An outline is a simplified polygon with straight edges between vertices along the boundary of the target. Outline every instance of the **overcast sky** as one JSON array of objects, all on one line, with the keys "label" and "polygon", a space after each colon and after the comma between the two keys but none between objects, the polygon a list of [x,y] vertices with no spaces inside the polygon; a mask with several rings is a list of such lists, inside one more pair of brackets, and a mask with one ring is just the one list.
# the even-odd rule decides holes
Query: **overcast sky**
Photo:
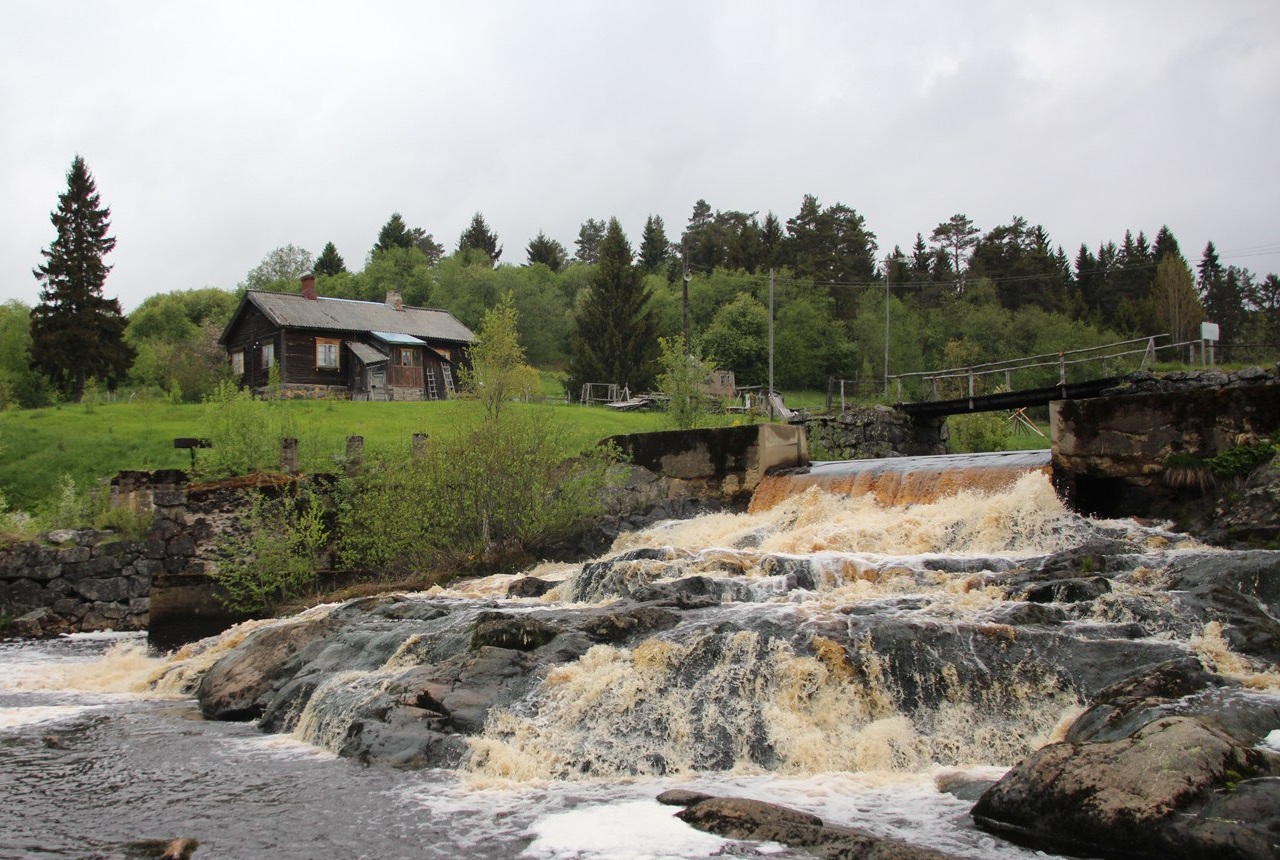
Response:
[{"label": "overcast sky", "polygon": [[473,213],[480,210],[505,247],[501,262],[524,263],[526,243],[541,229],[571,250],[583,219],[617,216],[635,245],[647,214],[661,215],[675,240],[700,197],[714,208],[794,216],[805,193],[858,209],[886,252],[961,211],[985,231],[1021,214],[1074,256],[1078,248],[1169,225],[1193,266],[1211,239],[1226,262],[1280,273],[1280,2],[794,2],[260,2],[49,2],[5,4],[0,42],[0,300],[39,301],[31,271],[54,236],[49,220],[74,155],[84,156],[110,209],[117,244],[106,289],[129,310],[153,293],[210,286],[232,289],[271,249],[294,243],[316,254],[330,240],[356,271],[393,210],[452,250]]}]

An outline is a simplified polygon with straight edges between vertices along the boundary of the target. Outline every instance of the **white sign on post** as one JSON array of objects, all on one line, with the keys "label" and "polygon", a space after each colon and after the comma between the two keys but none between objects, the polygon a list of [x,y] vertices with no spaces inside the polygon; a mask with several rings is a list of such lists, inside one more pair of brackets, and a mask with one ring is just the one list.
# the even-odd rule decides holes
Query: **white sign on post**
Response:
[{"label": "white sign on post", "polygon": [[1219,341],[1219,328],[1218,324],[1209,322],[1201,322],[1201,340],[1210,341]]}]

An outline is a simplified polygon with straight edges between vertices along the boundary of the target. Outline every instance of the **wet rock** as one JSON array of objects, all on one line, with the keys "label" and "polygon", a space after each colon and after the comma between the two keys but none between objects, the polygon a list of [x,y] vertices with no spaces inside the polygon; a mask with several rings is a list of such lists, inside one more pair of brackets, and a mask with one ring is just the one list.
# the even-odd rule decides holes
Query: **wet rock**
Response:
[{"label": "wet rock", "polygon": [[10,635],[31,638],[38,638],[46,635],[46,628],[50,628],[57,622],[51,611],[46,608],[40,608],[26,613],[12,620],[8,628],[5,632]]},{"label": "wet rock", "polygon": [[988,790],[995,784],[996,780],[992,779],[973,776],[962,772],[956,773],[946,773],[935,778],[935,786],[939,791],[970,802],[975,802]]},{"label": "wet rock", "polygon": [[1034,603],[1083,603],[1090,600],[1094,600],[1111,591],[1111,584],[1105,577],[1092,576],[1086,579],[1077,578],[1061,579],[1029,586],[1022,592],[1026,599]]},{"label": "wet rock", "polygon": [[627,598],[632,596],[636,589],[649,585],[661,578],[673,575],[674,571],[671,564],[677,557],[674,550],[664,547],[631,550],[601,561],[584,564],[570,584],[570,601],[575,602],[594,602],[615,598]]},{"label": "wet rock", "polygon": [[561,628],[528,615],[510,616],[492,613],[477,619],[472,638],[472,648],[489,646],[527,651],[531,651],[546,645],[562,632]]},{"label": "wet rock", "polygon": [[1280,458],[1273,458],[1271,462],[1260,467],[1247,477],[1240,489],[1225,489],[1217,500],[1208,537],[1213,542],[1218,544],[1275,545],[1280,538]]},{"label": "wet rock", "polygon": [[640,602],[652,602],[668,605],[674,605],[684,609],[699,608],[717,605],[723,601],[750,602],[754,595],[745,583],[723,578],[700,576],[689,576],[636,588],[629,596]]},{"label": "wet rock", "polygon": [[770,803],[751,799],[710,797],[692,804],[675,815],[694,827],[729,839],[776,842],[802,849],[818,857],[846,860],[945,860],[952,856],[928,849],[915,847],[850,828],[827,826],[818,816]]},{"label": "wet rock", "polygon": [[1274,858],[1280,829],[1280,757],[1256,746],[1280,717],[1280,700],[1242,690],[1237,684],[1205,671],[1196,659],[1186,658],[1169,662],[1105,689],[1069,729],[1064,742],[1048,745],[1017,766],[982,796],[971,813],[980,827],[1035,848],[1111,858],[1195,858],[1218,855],[1235,858]]},{"label": "wet rock", "polygon": [[203,714],[209,718],[223,720],[250,720],[261,716],[276,691],[303,667],[309,657],[313,656],[326,637],[336,630],[336,622],[327,618],[286,623],[253,631],[242,644],[218,661],[202,676],[197,693]]},{"label": "wet rock", "polygon": [[511,582],[507,590],[507,598],[536,598],[542,596],[554,588],[557,584],[536,577],[524,576]]},{"label": "wet rock", "polygon": [[131,860],[189,860],[198,848],[199,842],[193,839],[185,838],[150,840],[142,840],[126,844],[124,848],[124,855]]},{"label": "wet rock", "polygon": [[699,791],[680,789],[671,789],[658,795],[656,799],[660,804],[675,806],[686,807],[705,800],[710,799],[714,796]]},{"label": "wet rock", "polygon": [[1096,537],[1076,547],[1057,552],[1043,558],[1035,570],[1038,579],[1055,578],[1074,578],[1084,574],[1097,574],[1132,569],[1135,557],[1141,553],[1141,548],[1131,541],[1119,538]]}]

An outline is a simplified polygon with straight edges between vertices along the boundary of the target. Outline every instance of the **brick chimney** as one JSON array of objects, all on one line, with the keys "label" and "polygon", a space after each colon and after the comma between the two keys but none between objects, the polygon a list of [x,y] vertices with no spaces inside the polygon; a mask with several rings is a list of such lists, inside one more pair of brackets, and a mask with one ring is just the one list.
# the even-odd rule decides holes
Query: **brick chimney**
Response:
[{"label": "brick chimney", "polygon": [[317,297],[314,274],[306,274],[300,277],[301,286],[300,291],[307,300],[315,301]]},{"label": "brick chimney", "polygon": [[396,290],[388,290],[386,296],[385,302],[387,306],[399,311],[404,311],[404,306],[400,291]]}]

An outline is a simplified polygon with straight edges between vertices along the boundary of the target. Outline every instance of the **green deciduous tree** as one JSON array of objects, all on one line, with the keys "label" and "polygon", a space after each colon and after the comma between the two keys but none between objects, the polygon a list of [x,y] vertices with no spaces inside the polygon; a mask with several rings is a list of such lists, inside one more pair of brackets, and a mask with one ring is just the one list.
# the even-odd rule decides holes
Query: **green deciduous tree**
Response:
[{"label": "green deciduous tree", "polygon": [[667,397],[667,414],[669,422],[677,429],[693,429],[701,425],[709,413],[709,400],[700,387],[716,367],[714,359],[694,352],[685,352],[682,338],[659,338],[661,371],[657,378],[658,389]]},{"label": "green deciduous tree", "polygon": [[632,262],[632,250],[617,219],[611,218],[600,246],[599,262],[591,277],[589,290],[578,307],[572,344],[569,377],[570,394],[576,394],[584,383],[595,382],[629,386],[635,392],[651,387],[655,377],[658,347],[655,316],[650,305],[651,295],[645,284],[643,274]]},{"label": "green deciduous tree", "polygon": [[721,307],[715,314],[703,337],[704,347],[720,361],[720,366],[734,371],[736,382],[741,385],[755,385],[767,382],[768,360],[768,310],[750,294],[742,293],[730,303]]},{"label": "green deciduous tree", "polygon": [[171,399],[197,402],[212,393],[217,384],[230,376],[225,350],[216,342],[237,304],[235,293],[212,288],[156,294],[146,299],[131,315],[125,337],[138,353],[129,377],[131,384],[162,389]]},{"label": "green deciduous tree", "polygon": [[1167,254],[1158,265],[1152,287],[1151,298],[1154,314],[1161,327],[1172,335],[1173,341],[1179,343],[1198,338],[1199,324],[1204,318],[1204,309],[1195,288],[1190,269],[1179,253]]},{"label": "green deciduous tree", "polygon": [[67,191],[60,195],[58,208],[50,215],[57,235],[48,248],[41,251],[45,261],[32,272],[42,286],[40,302],[31,312],[31,364],[66,395],[79,402],[88,379],[99,380],[112,390],[124,379],[135,353],[123,337],[127,323],[117,299],[104,297],[102,291],[110,268],[103,258],[114,248],[116,239],[108,235],[110,224],[110,208],[102,206],[96,185],[83,158],[76,156],[67,175]]},{"label": "green deciduous tree", "polygon": [[525,363],[525,353],[520,344],[518,317],[511,294],[507,293],[499,304],[485,312],[484,318],[470,351],[472,367],[462,369],[461,378],[464,389],[483,404],[485,423],[495,425],[500,421],[504,407],[513,400],[526,400],[537,390],[539,383],[536,370]]},{"label": "green deciduous tree", "polygon": [[45,405],[46,394],[42,378],[31,367],[31,308],[16,300],[10,300],[0,305],[0,410],[18,407],[28,408]]},{"label": "green deciduous tree", "polygon": [[435,280],[430,262],[417,245],[395,247],[372,252],[363,272],[357,277],[359,297],[369,301],[383,301],[390,290],[399,291],[405,304],[414,307],[426,307],[432,299]]},{"label": "green deciduous tree", "polygon": [[281,292],[297,291],[300,276],[313,272],[315,264],[312,254],[303,248],[291,244],[274,249],[268,253],[259,264],[248,272],[243,282],[239,285],[242,290],[263,290]]}]

